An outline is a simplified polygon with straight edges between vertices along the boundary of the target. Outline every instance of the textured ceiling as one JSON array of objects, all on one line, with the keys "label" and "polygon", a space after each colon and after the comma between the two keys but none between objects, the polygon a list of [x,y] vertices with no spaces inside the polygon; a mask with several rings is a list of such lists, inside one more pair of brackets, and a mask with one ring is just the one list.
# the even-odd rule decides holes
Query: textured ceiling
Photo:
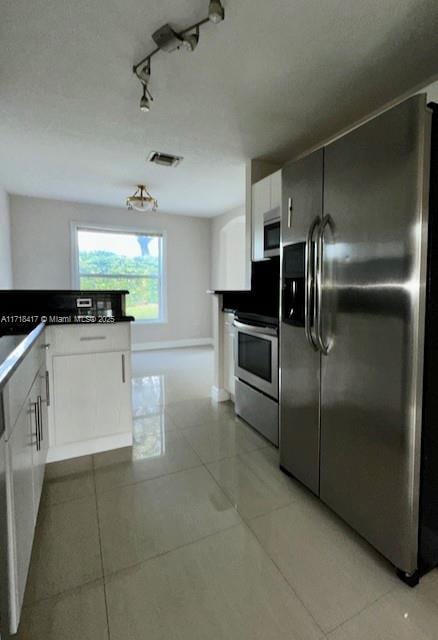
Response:
[{"label": "textured ceiling", "polygon": [[[244,199],[244,160],[261,156],[283,161],[341,129],[412,88],[426,82],[438,74],[438,1],[429,0],[224,0],[227,20],[219,25],[207,24],[201,31],[200,44],[194,53],[161,53],[153,59],[151,89],[155,99],[150,114],[142,114],[137,107],[141,92],[130,67],[153,48],[151,33],[166,21],[180,29],[205,16],[209,0],[2,0],[0,30],[0,184],[13,193],[121,206],[137,182],[146,182],[164,212],[211,216],[239,205]],[[175,170],[145,164],[151,149],[183,155],[186,160]]]}]

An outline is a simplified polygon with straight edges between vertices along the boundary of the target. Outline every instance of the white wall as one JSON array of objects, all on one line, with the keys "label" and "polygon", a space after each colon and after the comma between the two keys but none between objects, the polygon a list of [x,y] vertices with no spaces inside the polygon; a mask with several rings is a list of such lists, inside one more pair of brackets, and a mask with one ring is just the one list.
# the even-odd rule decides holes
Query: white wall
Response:
[{"label": "white wall", "polygon": [[15,288],[72,289],[70,225],[72,221],[123,227],[140,230],[164,231],[166,236],[167,310],[167,322],[158,324],[135,323],[132,333],[134,345],[162,341],[197,340],[211,337],[211,300],[206,292],[210,283],[210,219],[160,214],[130,212],[124,209],[10,195],[12,257]]},{"label": "white wall", "polygon": [[11,249],[10,226],[9,195],[4,190],[4,189],[0,187],[0,289],[8,289],[12,288],[12,272]]},{"label": "white wall", "polygon": [[216,290],[238,290],[245,289],[247,265],[246,242],[246,224],[245,207],[243,206],[225,213],[212,219],[211,230],[211,283],[210,288]]}]

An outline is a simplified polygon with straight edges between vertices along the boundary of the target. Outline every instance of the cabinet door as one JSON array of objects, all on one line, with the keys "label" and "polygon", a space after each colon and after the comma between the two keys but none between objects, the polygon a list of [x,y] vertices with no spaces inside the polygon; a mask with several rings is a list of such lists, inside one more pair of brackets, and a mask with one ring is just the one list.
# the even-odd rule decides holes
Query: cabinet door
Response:
[{"label": "cabinet door", "polygon": [[49,441],[48,436],[48,428],[47,403],[45,365],[40,370],[32,388],[32,393],[31,398],[35,422],[35,442],[33,450],[33,471],[35,512],[38,513],[39,505],[43,486],[45,467],[47,457]]},{"label": "cabinet door", "polygon": [[60,356],[53,357],[54,378],[53,382],[55,425],[55,442],[56,446],[122,433],[131,430],[130,357],[128,352],[110,352],[102,353]]},{"label": "cabinet door", "polygon": [[282,171],[280,170],[270,176],[270,209],[275,209],[281,207],[282,193],[282,183],[281,179]]},{"label": "cabinet door", "polygon": [[266,212],[270,210],[270,200],[271,196],[270,191],[270,176],[254,184],[252,190],[252,258],[254,261],[263,260],[263,217]]},{"label": "cabinet door", "polygon": [[14,633],[18,625],[27,577],[31,554],[35,522],[34,496],[33,489],[33,459],[32,452],[35,440],[35,420],[34,407],[31,396],[28,396],[19,414],[11,435],[7,443],[7,451],[8,471],[7,475],[8,497],[8,538],[11,543],[10,558],[10,591],[11,613],[11,629]]}]

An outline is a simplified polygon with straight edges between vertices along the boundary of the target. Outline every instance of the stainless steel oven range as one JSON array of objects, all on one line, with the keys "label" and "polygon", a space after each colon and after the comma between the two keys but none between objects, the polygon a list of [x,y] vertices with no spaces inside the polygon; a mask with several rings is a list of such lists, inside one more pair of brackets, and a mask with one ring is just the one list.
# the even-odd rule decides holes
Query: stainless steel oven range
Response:
[{"label": "stainless steel oven range", "polygon": [[235,413],[240,416],[276,446],[278,446],[278,320],[255,314],[237,314],[234,323],[235,331],[235,376],[236,380],[235,397]]}]

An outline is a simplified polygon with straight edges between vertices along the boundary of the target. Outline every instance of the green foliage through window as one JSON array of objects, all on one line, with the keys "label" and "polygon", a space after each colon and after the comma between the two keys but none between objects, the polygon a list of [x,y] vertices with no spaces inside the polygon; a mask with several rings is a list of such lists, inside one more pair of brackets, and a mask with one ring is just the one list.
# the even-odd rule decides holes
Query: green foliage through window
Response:
[{"label": "green foliage through window", "polygon": [[157,320],[161,318],[162,252],[162,237],[98,230],[78,229],[79,276],[81,289],[93,289],[102,290],[125,289],[130,292],[127,298],[127,313],[134,316],[138,320]]}]

